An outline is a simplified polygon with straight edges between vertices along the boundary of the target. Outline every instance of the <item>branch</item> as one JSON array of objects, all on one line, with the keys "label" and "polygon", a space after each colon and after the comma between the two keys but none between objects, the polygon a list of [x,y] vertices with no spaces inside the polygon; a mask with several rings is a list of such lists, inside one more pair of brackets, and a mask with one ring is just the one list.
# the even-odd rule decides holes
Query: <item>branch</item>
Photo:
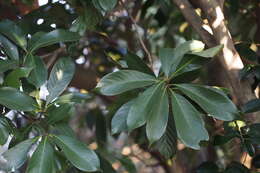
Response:
[{"label": "branch", "polygon": [[[138,39],[144,51],[147,55],[148,57],[149,62],[150,60],[151,68],[153,65],[153,60],[151,54],[145,44],[142,38],[141,39],[141,35],[137,32]],[[123,0],[119,0],[119,1],[122,5],[123,7],[126,11],[131,21],[134,26],[136,31],[138,30],[138,26],[136,22],[135,21],[135,20],[132,16],[127,8],[124,3]]]},{"label": "branch", "polygon": [[181,12],[184,16],[185,18],[188,22],[195,30],[199,35],[203,41],[204,42],[205,42],[208,47],[212,47],[216,45],[214,38],[211,34],[202,27],[204,24],[201,18],[195,11],[195,10],[188,0],[172,0],[174,4],[176,4],[178,8],[179,8]]}]

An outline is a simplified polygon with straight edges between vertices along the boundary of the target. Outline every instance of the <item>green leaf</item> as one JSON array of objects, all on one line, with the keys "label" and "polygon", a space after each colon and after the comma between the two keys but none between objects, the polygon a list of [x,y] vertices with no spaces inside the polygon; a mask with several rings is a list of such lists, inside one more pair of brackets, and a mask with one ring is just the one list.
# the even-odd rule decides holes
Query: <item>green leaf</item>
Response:
[{"label": "green leaf", "polygon": [[199,149],[200,147],[199,145],[200,141],[204,140],[208,140],[209,138],[207,131],[204,126],[204,122],[202,118],[200,113],[195,109],[191,103],[182,96],[176,93],[172,92],[171,97],[172,105],[172,109],[176,127],[179,139],[187,146],[194,149]]},{"label": "green leaf", "polygon": [[17,170],[19,168],[24,164],[27,158],[27,154],[31,146],[35,141],[35,139],[29,139],[27,140],[22,142],[18,144],[12,148],[4,152],[1,156],[2,157],[0,163],[0,170],[9,171]]},{"label": "green leaf", "polygon": [[111,126],[112,134],[114,134],[119,133],[123,131],[127,131],[127,119],[129,111],[131,107],[135,100],[131,100],[120,107],[115,114],[112,119]]},{"label": "green leaf", "polygon": [[82,102],[92,98],[91,94],[85,93],[87,94],[83,93],[75,92],[70,92],[72,93],[68,93],[63,95],[58,98],[55,102],[59,104],[60,103],[82,103]]},{"label": "green leaf", "polygon": [[252,144],[260,144],[260,123],[254,123],[256,124],[252,124],[244,131],[247,131],[248,139],[249,140],[250,140]]},{"label": "green leaf", "polygon": [[47,113],[47,120],[48,124],[53,124],[60,121],[65,120],[70,116],[70,111],[72,107],[72,105],[70,104],[62,104],[57,107],[55,105],[50,108]]},{"label": "green leaf", "polygon": [[204,49],[204,45],[202,42],[195,40],[191,40],[193,41],[188,41],[182,44],[181,44],[174,49],[167,48],[163,48],[159,50],[159,57],[161,61],[162,65],[162,69],[166,76],[169,77],[171,73],[175,72],[177,67],[185,54],[189,52],[195,52],[200,51]]},{"label": "green leaf", "polygon": [[48,73],[47,69],[42,59],[41,58],[36,56],[35,58],[34,56],[34,60],[35,66],[33,70],[32,70],[28,78],[27,79],[29,82],[38,88],[39,88],[47,81]]},{"label": "green leaf", "polygon": [[36,108],[37,104],[35,100],[31,97],[16,89],[9,87],[3,87],[1,88],[0,89],[0,104],[1,104],[10,109],[21,111],[32,111]]},{"label": "green leaf", "polygon": [[13,22],[9,20],[4,20],[0,22],[0,33],[4,35],[14,42],[14,43],[18,45],[25,50],[26,50],[27,43],[25,33]]},{"label": "green leaf", "polygon": [[150,87],[140,94],[134,102],[130,109],[128,114],[127,121],[128,130],[130,131],[141,126],[145,124],[147,120],[147,116],[149,115],[151,110],[154,107],[158,108],[156,105],[158,104],[157,99],[158,98],[162,95],[161,94],[163,86],[162,84],[157,84]]},{"label": "green leaf", "polygon": [[127,172],[132,173],[137,173],[137,170],[134,163],[133,163],[131,159],[125,156],[117,159],[121,162],[121,163]]},{"label": "green leaf", "polygon": [[114,72],[107,75],[103,77],[100,81],[97,86],[99,88],[101,88],[101,93],[105,95],[116,95],[130,90],[147,86],[154,84],[156,81],[155,77],[152,76],[144,73],[132,70],[119,70],[121,71]]},{"label": "green leaf", "polygon": [[68,160],[77,168],[83,171],[94,172],[94,171],[98,171],[100,168],[100,163],[98,158],[95,152],[87,148],[87,146],[79,141],[78,141],[73,138],[65,136],[60,136],[62,135],[58,136],[53,136],[54,139],[56,144],[61,148],[65,155]]},{"label": "green leaf", "polygon": [[217,90],[209,87],[193,84],[178,84],[177,87],[180,90],[186,95],[194,101],[206,112],[215,118],[225,121],[230,121],[234,119],[237,112],[236,106],[235,106],[229,98],[220,91]]},{"label": "green leaf", "polygon": [[162,137],[156,142],[154,144],[152,147],[154,149],[160,152],[166,159],[170,159],[171,158],[176,154],[177,148],[177,134],[175,125],[174,120],[172,115],[171,115],[167,118],[169,118],[167,125],[166,131]]},{"label": "green leaf", "polygon": [[57,123],[52,125],[50,128],[51,133],[52,133],[56,135],[63,135],[68,136],[72,138],[76,138],[75,135],[75,134],[72,129],[67,122],[60,122],[62,123]]},{"label": "green leaf", "polygon": [[126,60],[128,68],[132,70],[134,70],[145,73],[149,74],[154,76],[154,74],[152,70],[147,66],[141,58],[134,54],[130,52],[128,54],[124,56],[125,61]]},{"label": "green leaf", "polygon": [[48,172],[51,173],[53,169],[54,155],[54,151],[52,145],[49,143],[48,138],[49,137],[44,137],[38,146],[36,150],[33,154],[29,162],[26,173],[44,173]]},{"label": "green leaf", "polygon": [[158,96],[156,97],[152,97],[150,100],[151,107],[149,108],[148,113],[146,116],[147,122],[146,127],[146,131],[147,137],[150,143],[151,144],[160,139],[164,133],[166,129],[168,120],[169,109],[168,96],[167,94],[166,87],[164,84],[158,84],[160,85],[157,91],[158,92]]},{"label": "green leaf", "polygon": [[244,105],[242,107],[242,111],[245,113],[250,113],[260,111],[260,99],[256,99],[252,100],[248,102]]},{"label": "green leaf", "polygon": [[19,60],[19,56],[17,47],[10,41],[6,38],[4,36],[0,35],[0,47],[3,47],[3,49],[6,55],[11,59],[15,60]]},{"label": "green leaf", "polygon": [[116,5],[117,4],[117,0],[98,0],[99,3],[101,8],[105,11],[109,11],[113,9]]},{"label": "green leaf", "polygon": [[18,88],[17,89],[21,86],[20,78],[24,78],[28,77],[32,69],[32,68],[31,68],[22,67],[18,68],[14,70],[6,76],[5,82],[5,86],[9,86],[14,88]]},{"label": "green leaf", "polygon": [[213,47],[203,51],[199,52],[195,52],[191,53],[191,54],[203,57],[208,58],[214,57],[216,55],[223,49],[223,45],[219,45],[214,47]]},{"label": "green leaf", "polygon": [[77,33],[68,31],[67,30],[57,29],[55,30],[45,34],[43,34],[39,37],[37,34],[37,40],[33,38],[31,38],[35,40],[33,44],[32,42],[29,48],[28,48],[31,53],[37,49],[51,45],[61,42],[68,42],[75,41],[80,39],[80,37]]},{"label": "green leaf", "polygon": [[6,72],[7,71],[11,69],[15,69],[17,66],[17,61],[11,60],[0,60],[0,73]]},{"label": "green leaf", "polygon": [[0,146],[5,144],[6,143],[9,136],[11,132],[11,130],[10,130],[12,127],[11,128],[7,120],[7,119],[0,117]]},{"label": "green leaf", "polygon": [[51,102],[63,92],[67,87],[71,81],[73,77],[75,70],[75,65],[73,61],[71,59],[67,58],[62,58],[58,60],[52,69],[49,80],[48,79],[47,87],[49,94],[47,97],[47,104]]}]

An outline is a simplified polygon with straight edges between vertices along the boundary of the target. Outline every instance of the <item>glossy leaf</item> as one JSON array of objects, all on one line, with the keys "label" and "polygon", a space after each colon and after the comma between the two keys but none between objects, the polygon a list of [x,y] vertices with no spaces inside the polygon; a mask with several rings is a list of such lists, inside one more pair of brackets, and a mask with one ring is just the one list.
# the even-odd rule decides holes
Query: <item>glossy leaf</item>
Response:
[{"label": "glossy leaf", "polygon": [[49,143],[48,138],[49,137],[44,137],[33,154],[29,162],[26,173],[44,173],[48,172],[51,173],[53,169],[53,165],[54,159],[53,161],[54,155],[54,151],[52,145]]},{"label": "glossy leaf", "polygon": [[14,69],[17,67],[17,61],[11,60],[0,60],[0,73],[6,72],[7,70]]},{"label": "glossy leaf", "polygon": [[180,95],[172,92],[171,97],[172,105],[172,109],[176,127],[178,137],[185,145],[194,149],[200,149],[199,143],[204,140],[208,140],[209,138],[207,131],[204,126],[204,122],[200,114],[187,99]]},{"label": "glossy leaf", "polygon": [[32,69],[31,68],[21,67],[19,68],[18,68],[9,73],[6,77],[5,81],[5,85],[11,87],[16,88],[18,89],[21,85],[20,78],[24,78],[28,77]]},{"label": "glossy leaf", "polygon": [[[55,30],[45,34],[43,34],[39,37],[38,35],[37,37],[37,41],[35,38],[35,42],[31,43],[30,47],[28,48],[30,52],[32,52],[39,48],[44,47],[61,42],[68,42],[75,41],[80,39],[80,37],[77,33],[64,30],[60,29],[57,29]],[[32,39],[34,39],[33,37]]]},{"label": "glossy leaf", "polygon": [[216,89],[199,85],[191,84],[178,84],[177,87],[180,90],[186,95],[194,101],[206,112],[215,118],[226,121],[230,121],[234,119],[237,112],[237,110],[235,106],[229,98],[221,92]]},{"label": "glossy leaf", "polygon": [[150,101],[151,105],[150,110],[147,109],[148,114],[146,116],[147,121],[146,124],[146,131],[147,137],[150,143],[151,144],[160,139],[164,133],[166,129],[168,120],[169,108],[168,97],[166,89],[166,87],[164,84],[160,84],[159,88],[158,88],[157,92],[159,92],[157,97],[150,98],[152,99]]},{"label": "glossy leaf", "polygon": [[0,89],[0,104],[1,104],[10,109],[22,111],[33,111],[36,107],[37,104],[35,100],[31,97],[16,89],[9,87],[3,87],[1,88]]},{"label": "glossy leaf", "polygon": [[0,36],[0,46],[4,48],[3,49],[6,55],[11,59],[15,60],[19,60],[19,56],[17,47],[15,46],[17,45],[15,45],[5,37],[1,35]]},{"label": "glossy leaf", "polygon": [[156,81],[155,77],[152,76],[144,73],[132,70],[119,70],[121,71],[114,72],[107,75],[102,78],[98,84],[97,87],[100,88],[101,93],[105,95],[116,95],[130,90],[147,86],[154,84]]},{"label": "glossy leaf", "polygon": [[141,58],[134,54],[130,52],[128,54],[124,56],[124,58],[126,61],[127,65],[129,69],[134,70],[145,73],[149,74],[154,76],[154,75],[153,71],[149,68]]},{"label": "glossy leaf", "polygon": [[166,76],[169,77],[171,73],[175,72],[177,67],[185,54],[189,52],[195,52],[200,51],[204,49],[204,45],[203,43],[199,41],[194,40],[192,41],[188,41],[182,44],[181,44],[174,49],[166,48],[162,48],[159,52],[159,57],[161,61],[162,65],[162,69]]},{"label": "glossy leaf", "polygon": [[75,139],[70,137],[59,135],[61,136],[54,136],[55,143],[59,146],[64,153],[67,159],[77,168],[83,171],[94,172],[94,171],[98,171],[100,168],[100,163],[98,158],[94,151],[88,149],[86,145]]},{"label": "glossy leaf", "polygon": [[39,88],[47,81],[48,73],[47,69],[43,61],[40,57],[34,57],[34,61],[35,65],[34,69],[32,70],[28,78],[27,79],[29,82],[38,88]]},{"label": "glossy leaf", "polygon": [[0,163],[0,170],[9,171],[17,170],[19,168],[24,164],[27,158],[27,154],[31,146],[35,141],[35,139],[29,139],[27,140],[22,142],[18,144],[12,148],[4,152],[1,156],[2,157]]},{"label": "glossy leaf", "polygon": [[127,131],[127,119],[129,111],[131,107],[135,100],[131,100],[120,107],[115,114],[112,119],[111,126],[112,134],[114,134],[119,133],[123,131]]},{"label": "glossy leaf", "polygon": [[71,59],[67,58],[60,58],[55,64],[51,71],[49,81],[48,79],[47,87],[49,94],[47,97],[47,104],[51,102],[63,92],[67,87],[71,81],[73,77],[75,70],[75,65],[73,61]]},{"label": "glossy leaf", "polygon": [[244,105],[242,107],[242,111],[245,113],[250,113],[260,111],[260,99],[256,99],[252,100],[248,102]]},{"label": "glossy leaf", "polygon": [[72,93],[68,93],[61,96],[54,102],[58,103],[81,103],[87,100],[92,98],[91,94],[87,93],[71,92]]},{"label": "glossy leaf", "polygon": [[0,22],[0,33],[4,35],[14,42],[14,43],[18,45],[25,50],[26,50],[27,42],[25,35],[25,33],[12,21],[8,20],[4,20]]},{"label": "glossy leaf", "polygon": [[157,108],[156,104],[157,105],[158,104],[157,99],[158,98],[160,97],[163,85],[161,84],[157,84],[150,87],[140,94],[134,102],[130,109],[128,114],[127,121],[128,130],[130,131],[141,126],[145,124],[147,120],[147,115],[148,117],[151,110],[153,106]]},{"label": "glossy leaf", "polygon": [[117,0],[98,0],[99,3],[101,8],[105,11],[107,11],[111,10],[116,6],[117,2]]},{"label": "glossy leaf", "polygon": [[69,125],[69,124],[65,122],[60,122],[62,123],[57,123],[53,124],[50,128],[50,132],[53,134],[58,135],[64,135],[72,138],[76,138],[75,134],[73,130]]},{"label": "glossy leaf", "polygon": [[0,146],[5,144],[6,143],[8,138],[10,134],[10,128],[13,128],[9,126],[9,124],[5,118],[1,118],[0,116]]},{"label": "glossy leaf", "polygon": [[72,107],[72,105],[70,104],[62,104],[57,107],[56,106],[52,106],[48,111],[47,120],[48,124],[53,124],[60,121],[65,120],[70,116],[70,111]]}]

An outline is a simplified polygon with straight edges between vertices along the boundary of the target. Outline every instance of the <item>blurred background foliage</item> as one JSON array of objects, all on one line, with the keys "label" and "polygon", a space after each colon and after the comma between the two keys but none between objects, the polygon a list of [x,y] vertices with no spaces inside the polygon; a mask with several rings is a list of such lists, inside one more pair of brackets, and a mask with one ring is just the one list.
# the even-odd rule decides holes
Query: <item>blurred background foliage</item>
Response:
[{"label": "blurred background foliage", "polygon": [[[81,35],[81,41],[62,45],[58,44],[42,48],[36,54],[44,59],[49,71],[58,58],[65,55],[70,55],[76,63],[76,72],[68,90],[89,93],[88,99],[84,98],[84,103],[78,104],[74,110],[71,117],[67,120],[79,139],[88,144],[91,149],[95,149],[101,157],[101,165],[105,173],[116,172],[127,172],[131,173],[138,172],[144,173],[161,172],[196,172],[201,173],[209,171],[217,172],[226,168],[226,172],[247,172],[247,168],[254,169],[260,167],[260,159],[258,153],[248,154],[251,146],[237,145],[239,139],[234,139],[237,135],[233,125],[227,123],[222,126],[222,122],[209,119],[207,125],[211,138],[209,143],[203,145],[201,151],[195,151],[186,147],[178,142],[177,149],[177,156],[170,160],[159,154],[157,150],[149,147],[142,128],[137,129],[131,134],[123,133],[111,136],[111,119],[119,107],[138,94],[134,92],[128,92],[115,97],[102,96],[94,88],[101,77],[122,67],[127,60],[127,56],[132,56],[132,52],[148,63],[148,57],[139,40],[143,41],[149,51],[154,62],[154,69],[158,71],[159,65],[157,56],[159,47],[175,47],[187,40],[200,38],[186,21],[176,6],[169,0],[130,0],[124,1],[78,0],[2,0],[0,3],[0,19],[9,19],[15,22],[28,34],[28,38],[39,31],[48,32],[59,28],[77,32]],[[241,72],[241,79],[247,79],[251,81],[252,89],[259,93],[258,89],[260,77],[259,55],[260,33],[260,2],[256,0],[225,0],[224,9],[227,24],[238,51],[242,57],[245,67]],[[206,67],[200,71],[201,75],[198,82],[211,84],[213,80]],[[249,112],[259,111],[259,100],[250,103],[253,107],[243,107]],[[260,127],[256,127],[254,133],[255,138],[259,133]],[[238,121],[239,129],[243,126],[244,121]],[[71,167],[67,172],[80,172]],[[202,13],[197,8],[196,13]],[[236,161],[230,165],[231,161]],[[17,118],[18,122],[22,120]],[[243,167],[239,162],[245,165]],[[0,55],[4,56],[1,51]]]}]

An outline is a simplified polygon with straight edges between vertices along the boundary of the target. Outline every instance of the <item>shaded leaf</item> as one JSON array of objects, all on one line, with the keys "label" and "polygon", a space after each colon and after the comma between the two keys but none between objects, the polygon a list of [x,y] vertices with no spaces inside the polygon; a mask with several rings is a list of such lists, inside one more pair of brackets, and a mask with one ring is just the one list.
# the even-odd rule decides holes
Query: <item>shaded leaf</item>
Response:
[{"label": "shaded leaf", "polygon": [[34,61],[35,65],[34,69],[32,70],[28,78],[27,79],[29,82],[38,88],[39,88],[47,81],[48,73],[47,69],[43,61],[40,57],[34,57]]},{"label": "shaded leaf", "polygon": [[202,118],[200,113],[195,109],[191,103],[182,96],[176,93],[172,92],[171,97],[173,114],[178,135],[179,138],[185,145],[194,149],[199,149],[200,147],[199,145],[200,141],[204,140],[208,140],[209,138],[207,131],[204,126],[204,122]]},{"label": "shaded leaf", "polygon": [[246,167],[240,163],[238,162],[233,162],[225,169],[224,173],[250,173],[250,170]]},{"label": "shaded leaf", "polygon": [[55,64],[51,71],[49,81],[48,79],[47,87],[49,94],[47,97],[47,101],[46,99],[47,104],[51,102],[63,92],[67,87],[71,81],[73,77],[75,70],[75,65],[73,61],[71,59],[67,58],[60,58]]},{"label": "shaded leaf", "polygon": [[134,163],[133,164],[132,160],[127,157],[120,157],[122,158],[118,158],[118,159],[124,167],[125,168],[127,172],[132,173],[137,173],[137,170]]},{"label": "shaded leaf", "polygon": [[116,5],[117,4],[117,0],[98,0],[99,3],[101,8],[105,11],[109,11],[113,9]]},{"label": "shaded leaf", "polygon": [[91,172],[98,171],[100,168],[100,163],[98,158],[94,151],[88,149],[86,145],[75,139],[70,137],[60,135],[58,136],[53,136],[54,139],[56,144],[61,148],[65,155],[68,160],[77,168],[83,171],[87,171]]},{"label": "shaded leaf", "polygon": [[253,99],[255,100],[251,100],[244,105],[241,107],[243,108],[241,108],[244,113],[250,113],[260,111],[260,99]]},{"label": "shaded leaf", "polygon": [[29,139],[27,140],[22,142],[18,144],[12,148],[4,152],[1,157],[2,157],[0,161],[0,170],[9,171],[17,170],[19,168],[23,165],[27,158],[27,154],[31,146],[35,141],[35,139]]},{"label": "shaded leaf", "polygon": [[31,68],[21,67],[19,68],[18,68],[9,73],[6,77],[5,81],[5,85],[11,87],[16,88],[18,89],[21,85],[20,78],[24,78],[28,77],[32,69]]},{"label": "shaded leaf", "polygon": [[155,77],[152,76],[144,73],[132,70],[119,70],[121,71],[114,72],[107,75],[102,78],[99,82],[97,86],[100,90],[102,94],[107,95],[116,95],[130,90],[147,86],[154,84],[156,81]]},{"label": "shaded leaf", "polygon": [[0,89],[0,104],[1,104],[10,109],[21,111],[32,111],[36,108],[37,104],[35,100],[31,97],[16,89],[9,87],[3,87],[1,88]]},{"label": "shaded leaf", "polygon": [[133,104],[135,100],[131,100],[120,107],[115,114],[112,119],[111,125],[112,129],[110,130],[112,130],[112,134],[114,134],[119,133],[123,131],[127,131],[128,127],[127,129],[127,120],[128,114],[132,105]]},{"label": "shaded leaf", "polygon": [[47,120],[48,124],[53,124],[60,121],[65,120],[69,117],[71,113],[70,112],[70,111],[72,107],[72,105],[70,104],[62,104],[57,107],[55,106],[50,107],[50,108],[47,113]]},{"label": "shaded leaf", "polygon": [[6,55],[11,59],[15,60],[19,60],[19,56],[17,47],[10,41],[6,38],[4,36],[0,35],[0,47],[3,47],[3,49]]},{"label": "shaded leaf", "polygon": [[0,73],[6,72],[7,71],[11,69],[15,69],[17,66],[17,61],[11,60],[1,60],[0,58]]},{"label": "shaded leaf", "polygon": [[4,35],[14,42],[14,43],[18,45],[25,50],[26,50],[27,43],[25,33],[12,21],[8,20],[4,20],[0,22],[0,33]]},{"label": "shaded leaf", "polygon": [[81,103],[87,100],[92,98],[91,94],[87,93],[73,92],[69,93],[68,93],[61,96],[54,102],[59,103]]},{"label": "shaded leaf", "polygon": [[219,170],[218,166],[214,163],[212,162],[204,162],[196,169],[196,173],[220,173]]},{"label": "shaded leaf", "polygon": [[180,90],[186,95],[194,101],[206,112],[215,118],[226,121],[230,121],[234,119],[237,112],[236,106],[232,103],[232,102],[224,93],[212,88],[194,84],[178,84],[177,87]]},{"label": "shaded leaf", "polygon": [[61,42],[68,42],[75,41],[80,39],[80,37],[77,33],[68,31],[67,30],[57,29],[48,33],[42,34],[41,36],[37,35],[37,39],[31,38],[36,41],[30,43],[30,47],[28,48],[30,52],[32,52],[39,48],[44,47]]}]

